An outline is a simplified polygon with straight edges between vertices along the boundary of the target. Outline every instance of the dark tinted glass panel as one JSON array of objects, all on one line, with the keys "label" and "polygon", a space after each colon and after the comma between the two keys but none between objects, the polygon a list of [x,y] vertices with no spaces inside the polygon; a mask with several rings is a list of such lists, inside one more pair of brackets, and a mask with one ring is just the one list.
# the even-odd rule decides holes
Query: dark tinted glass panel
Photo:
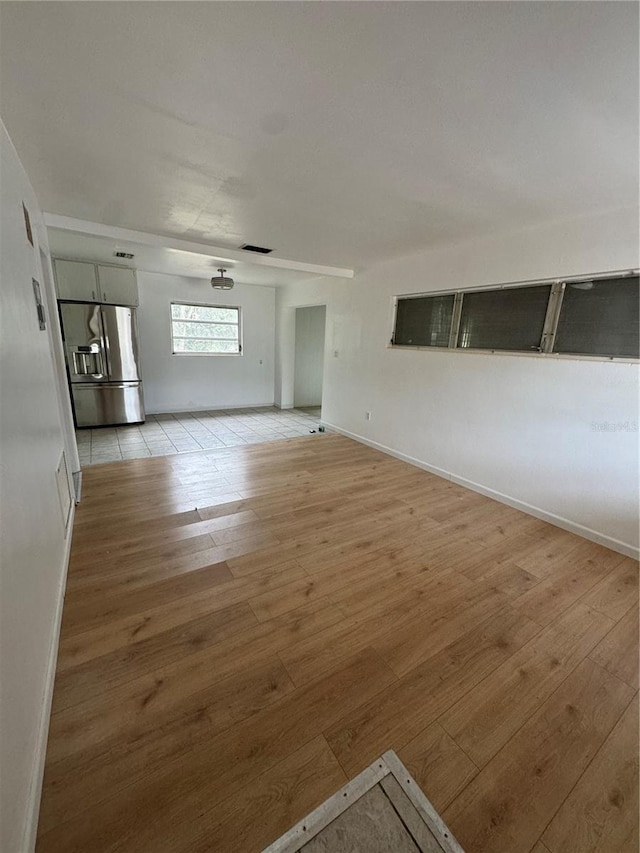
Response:
[{"label": "dark tinted glass panel", "polygon": [[537,286],[465,293],[463,297],[461,320],[457,345],[462,348],[518,351],[538,351],[540,347],[547,307],[551,289],[551,285]]},{"label": "dark tinted glass panel", "polygon": [[563,298],[554,351],[561,353],[567,353],[639,358],[639,278],[635,276],[626,278],[606,279],[590,282],[567,283]]},{"label": "dark tinted glass panel", "polygon": [[397,305],[396,322],[394,336],[394,344],[399,345],[448,347],[455,295],[450,295],[404,299],[399,299]]}]

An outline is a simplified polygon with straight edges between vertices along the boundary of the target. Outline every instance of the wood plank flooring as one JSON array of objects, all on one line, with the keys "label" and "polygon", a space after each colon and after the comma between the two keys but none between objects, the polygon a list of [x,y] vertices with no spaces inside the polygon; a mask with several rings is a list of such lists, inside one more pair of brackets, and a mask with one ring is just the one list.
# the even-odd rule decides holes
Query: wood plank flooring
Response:
[{"label": "wood plank flooring", "polygon": [[469,853],[611,853],[638,850],[638,566],[633,560],[337,435],[318,435],[281,442],[93,466],[84,473],[84,495],[76,516],[53,704],[37,845],[38,853],[255,853],[267,845],[385,751],[394,748]]}]

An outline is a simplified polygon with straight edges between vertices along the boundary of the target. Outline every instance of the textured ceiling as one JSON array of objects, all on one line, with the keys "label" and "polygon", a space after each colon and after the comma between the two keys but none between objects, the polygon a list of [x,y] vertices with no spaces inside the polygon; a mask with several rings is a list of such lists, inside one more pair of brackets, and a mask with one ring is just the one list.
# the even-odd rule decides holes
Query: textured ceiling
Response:
[{"label": "textured ceiling", "polygon": [[636,3],[330,2],[102,2],[1,2],[2,114],[45,211],[230,248],[248,242],[272,247],[280,258],[357,267],[426,247],[551,220],[637,204],[638,100],[638,7]]}]

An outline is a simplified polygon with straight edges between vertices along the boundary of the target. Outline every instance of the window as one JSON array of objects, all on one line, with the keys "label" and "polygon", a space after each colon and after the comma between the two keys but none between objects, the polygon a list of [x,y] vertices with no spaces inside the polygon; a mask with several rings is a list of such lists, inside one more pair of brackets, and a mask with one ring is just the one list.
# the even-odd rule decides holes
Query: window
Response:
[{"label": "window", "polygon": [[242,350],[240,338],[240,311],[239,307],[197,305],[181,303],[171,303],[171,322],[172,352],[176,355],[200,354],[205,355],[239,355]]},{"label": "window", "polygon": [[474,351],[480,350],[633,359],[640,359],[640,280],[637,270],[522,284],[510,284],[480,289],[400,296],[396,300],[392,347],[432,347]]},{"label": "window", "polygon": [[628,277],[566,283],[555,341],[554,351],[560,353],[587,354],[599,354],[605,356],[638,358],[640,341],[639,304],[639,277]]},{"label": "window", "polygon": [[455,299],[455,294],[448,295],[398,299],[394,339],[394,344],[399,345],[448,347]]},{"label": "window", "polygon": [[461,318],[457,346],[463,348],[514,351],[539,351],[551,288],[547,286],[519,287],[465,293],[463,297]]}]

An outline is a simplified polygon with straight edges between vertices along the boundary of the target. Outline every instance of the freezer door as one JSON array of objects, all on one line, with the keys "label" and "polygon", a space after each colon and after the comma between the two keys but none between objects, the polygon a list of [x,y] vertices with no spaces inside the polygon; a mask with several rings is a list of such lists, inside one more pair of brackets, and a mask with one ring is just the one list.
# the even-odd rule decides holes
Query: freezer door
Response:
[{"label": "freezer door", "polygon": [[105,348],[107,360],[107,369],[110,382],[126,382],[139,381],[137,330],[136,325],[135,310],[131,308],[111,305],[101,306]]},{"label": "freezer door", "polygon": [[95,383],[99,381],[107,381],[107,365],[102,328],[101,305],[86,303],[59,303],[64,337],[66,362],[71,383]]},{"label": "freezer door", "polygon": [[113,383],[111,384],[73,384],[72,389],[73,405],[77,427],[100,426],[144,422],[144,409],[141,383]]}]

